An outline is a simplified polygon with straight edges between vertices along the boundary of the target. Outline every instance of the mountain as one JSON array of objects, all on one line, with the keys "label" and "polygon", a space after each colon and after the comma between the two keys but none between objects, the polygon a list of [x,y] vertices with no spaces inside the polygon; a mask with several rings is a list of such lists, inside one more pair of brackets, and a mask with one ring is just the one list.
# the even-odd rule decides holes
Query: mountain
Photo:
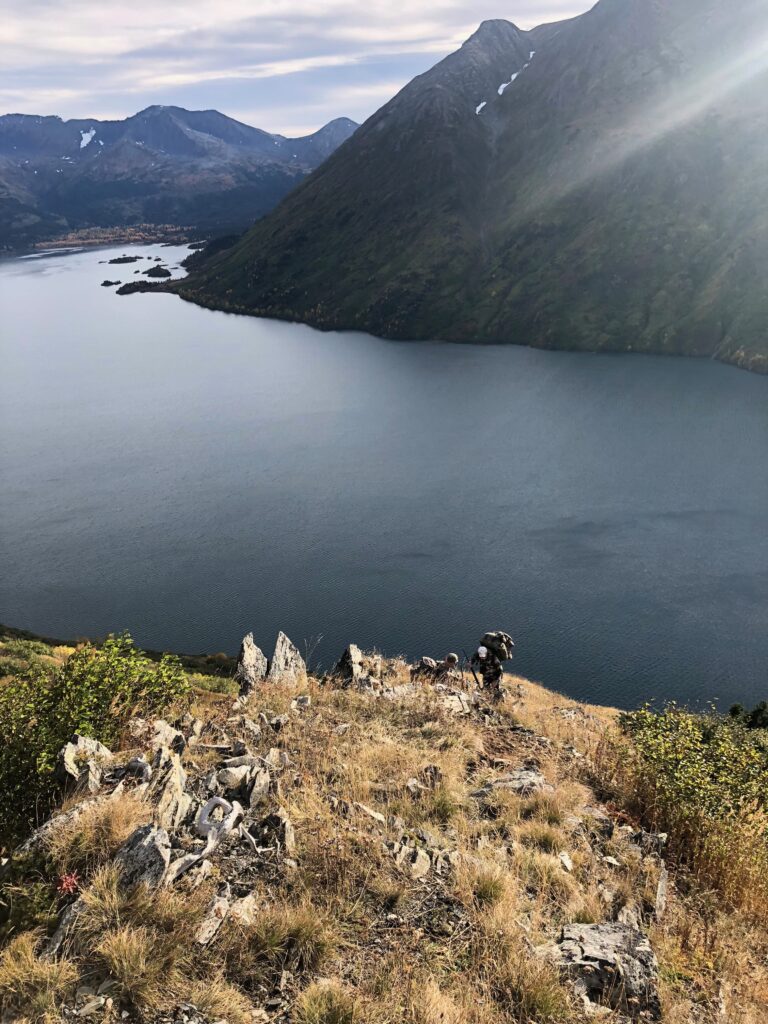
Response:
[{"label": "mountain", "polygon": [[355,122],[339,118],[308,137],[291,139],[261,131],[213,111],[189,111],[176,107],[153,106],[121,121],[75,120],[15,114],[0,116],[0,247],[17,246],[77,228],[122,226],[143,223],[191,225],[203,230],[243,230],[271,209],[291,189],[355,131]]},{"label": "mountain", "polygon": [[361,329],[388,337],[519,343],[551,348],[679,353],[710,356],[768,372],[768,64],[768,11],[763,0],[743,0],[736,9],[717,0],[602,0],[591,11],[574,19],[525,31],[506,21],[486,21],[460,49],[414,80],[356,131],[354,137],[234,247],[192,274],[179,288],[186,297],[212,306],[309,322],[322,328]]}]

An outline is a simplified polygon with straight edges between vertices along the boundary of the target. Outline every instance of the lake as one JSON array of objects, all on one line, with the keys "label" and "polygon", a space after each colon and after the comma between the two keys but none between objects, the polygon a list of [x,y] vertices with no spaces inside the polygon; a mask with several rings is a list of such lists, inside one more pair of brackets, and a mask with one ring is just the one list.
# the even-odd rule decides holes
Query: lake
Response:
[{"label": "lake", "polygon": [[[0,621],[61,638],[128,629],[142,646],[191,652],[235,651],[249,629],[268,653],[280,627],[327,668],[349,642],[416,657],[470,649],[486,629],[505,628],[517,639],[515,671],[581,699],[625,706],[667,698],[697,703],[768,700],[768,379],[708,361],[545,352],[520,348],[385,342],[362,334],[322,334],[307,327],[207,311],[166,295],[117,296],[99,283],[105,278],[132,280],[135,267],[101,265],[124,248],[0,262]],[[134,250],[176,265],[187,250],[142,245]]]}]

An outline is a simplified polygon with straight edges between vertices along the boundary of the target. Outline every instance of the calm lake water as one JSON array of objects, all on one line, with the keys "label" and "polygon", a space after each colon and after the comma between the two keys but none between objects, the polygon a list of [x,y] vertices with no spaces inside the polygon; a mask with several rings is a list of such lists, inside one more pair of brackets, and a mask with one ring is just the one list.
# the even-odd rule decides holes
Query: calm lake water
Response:
[{"label": "calm lake water", "polygon": [[[251,628],[268,652],[279,627],[327,667],[350,641],[412,656],[470,648],[486,628],[505,628],[517,639],[516,671],[580,698],[632,707],[647,699],[754,701],[768,697],[768,379],[707,361],[540,352],[520,348],[388,343],[362,334],[321,334],[307,327],[209,312],[169,296],[116,296],[101,279],[133,279],[134,266],[102,266],[118,249],[0,263],[0,621],[63,638],[129,629],[143,646],[189,651],[236,651],[241,636]],[[186,251],[144,245],[135,250],[176,264]]]}]

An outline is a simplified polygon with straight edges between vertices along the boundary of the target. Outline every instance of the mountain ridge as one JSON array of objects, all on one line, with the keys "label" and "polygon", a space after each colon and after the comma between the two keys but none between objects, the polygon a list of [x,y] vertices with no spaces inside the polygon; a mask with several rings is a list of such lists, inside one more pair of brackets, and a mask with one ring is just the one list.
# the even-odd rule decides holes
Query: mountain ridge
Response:
[{"label": "mountain ridge", "polygon": [[457,51],[411,82],[363,124],[352,140],[238,244],[178,286],[185,297],[217,308],[302,321],[324,329],[359,329],[387,337],[530,344],[541,347],[705,355],[757,370],[768,370],[767,301],[760,283],[768,267],[768,161],[759,144],[761,124],[768,128],[766,70],[758,60],[749,65],[750,46],[768,26],[764,10],[748,1],[735,19],[712,1],[601,0],[589,13],[524,32],[508,21],[486,21]]},{"label": "mountain ridge", "polygon": [[213,110],[189,111],[181,107],[154,105],[122,120],[12,114],[0,115],[0,243],[17,248],[75,229],[154,224],[190,225],[210,232],[242,231],[271,208],[354,131],[356,124],[347,118],[337,118],[310,135],[294,139],[260,130]]}]

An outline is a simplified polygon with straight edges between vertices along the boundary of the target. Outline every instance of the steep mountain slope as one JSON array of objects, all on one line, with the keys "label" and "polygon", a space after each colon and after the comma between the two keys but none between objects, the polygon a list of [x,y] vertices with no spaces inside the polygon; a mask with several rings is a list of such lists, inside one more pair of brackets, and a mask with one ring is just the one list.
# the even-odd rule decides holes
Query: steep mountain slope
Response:
[{"label": "steep mountain slope", "polygon": [[353,139],[234,248],[180,285],[184,295],[202,303],[259,314],[301,319],[325,328],[359,328],[390,337],[521,343],[560,348],[652,351],[716,356],[754,369],[768,369],[768,294],[764,286],[768,265],[768,17],[765,4],[747,0],[735,11],[714,0],[604,0],[582,17],[524,32],[505,21],[484,22],[462,48],[412,82],[358,130]]},{"label": "steep mountain slope", "polygon": [[192,225],[207,230],[242,230],[273,207],[302,178],[351,135],[357,125],[345,118],[335,120],[311,136],[295,139],[269,134],[212,111],[188,111],[180,108],[153,106],[123,121],[74,120],[13,114],[0,117],[0,247],[24,244],[71,228],[156,223]]}]

